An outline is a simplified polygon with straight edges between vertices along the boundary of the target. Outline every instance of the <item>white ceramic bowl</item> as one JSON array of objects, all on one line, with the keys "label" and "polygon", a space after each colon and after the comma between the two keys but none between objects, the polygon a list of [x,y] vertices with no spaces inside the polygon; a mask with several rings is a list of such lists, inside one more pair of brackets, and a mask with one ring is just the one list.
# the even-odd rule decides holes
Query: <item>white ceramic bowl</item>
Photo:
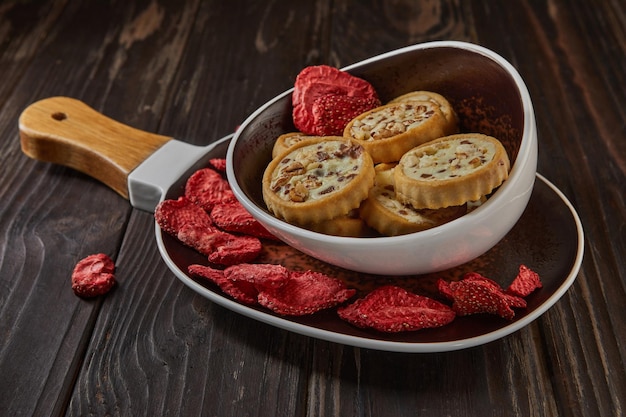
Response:
[{"label": "white ceramic bowl", "polygon": [[284,92],[261,107],[244,122],[231,141],[227,154],[227,175],[236,196],[251,214],[281,240],[307,254],[336,266],[361,272],[386,275],[411,275],[435,272],[458,266],[481,255],[493,247],[510,231],[526,208],[534,185],[537,160],[537,132],[532,102],[523,80],[511,64],[494,52],[474,44],[452,41],[442,41],[419,44],[383,54],[344,68],[348,72],[367,80],[374,86],[383,102],[412,90],[429,90],[445,95],[459,115],[462,131],[482,133],[498,137],[507,149],[512,165],[509,177],[481,207],[453,221],[426,231],[394,237],[355,238],[330,236],[294,226],[276,218],[269,213],[263,201],[261,179],[265,168],[270,161],[273,143],[280,134],[295,131],[292,120],[291,90]]}]

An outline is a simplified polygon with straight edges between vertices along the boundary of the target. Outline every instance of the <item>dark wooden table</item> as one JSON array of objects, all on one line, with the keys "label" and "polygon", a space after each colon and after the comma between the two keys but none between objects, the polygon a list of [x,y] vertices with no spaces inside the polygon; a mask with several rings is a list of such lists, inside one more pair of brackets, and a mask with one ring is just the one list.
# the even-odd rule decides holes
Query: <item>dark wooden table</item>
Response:
[{"label": "dark wooden table", "polygon": [[[626,72],[626,9],[620,0],[576,1],[273,1],[15,1],[0,5],[0,397],[0,416],[120,415],[179,416],[401,416],[618,416],[626,414],[626,204]],[[24,108],[38,99],[58,95],[78,98],[111,117],[132,126],[198,144],[208,144],[229,133],[260,105],[293,85],[295,75],[307,65],[324,63],[339,67],[409,44],[442,39],[474,42],[500,53],[518,69],[528,86],[535,105],[539,134],[539,172],[561,189],[579,213],[585,230],[585,257],[575,284],[546,314],[518,332],[482,346],[452,352],[428,354],[395,353],[341,345],[291,333],[242,316],[210,302],[179,282],[160,258],[155,241],[152,214],[137,209],[101,183],[71,169],[26,158],[20,148],[16,121]],[[97,251],[110,254],[116,262],[119,285],[107,296],[89,300],[76,297],[70,289],[70,274],[77,260]]]}]

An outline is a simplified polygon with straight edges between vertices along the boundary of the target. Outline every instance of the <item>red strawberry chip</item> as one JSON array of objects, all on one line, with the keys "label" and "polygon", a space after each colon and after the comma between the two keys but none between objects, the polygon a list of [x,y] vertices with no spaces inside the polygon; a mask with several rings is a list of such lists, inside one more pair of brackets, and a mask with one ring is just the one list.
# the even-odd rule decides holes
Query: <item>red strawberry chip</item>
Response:
[{"label": "red strawberry chip", "polygon": [[193,224],[203,228],[209,229],[213,228],[213,224],[208,214],[200,207],[184,197],[180,197],[176,200],[165,200],[158,204],[154,213],[155,219],[163,231],[175,236],[183,225],[188,225]]},{"label": "red strawberry chip", "polygon": [[258,292],[252,282],[244,281],[233,281],[226,278],[224,271],[223,271],[206,266],[194,264],[188,267],[188,273],[193,276],[205,278],[214,283],[225,293],[237,301],[249,305],[256,304]]},{"label": "red strawberry chip", "polygon": [[210,165],[216,170],[222,173],[226,173],[226,159],[224,158],[213,158],[209,160]]},{"label": "red strawberry chip", "polygon": [[341,280],[327,276],[321,273],[307,271],[305,272],[291,272],[289,278],[283,285],[273,288],[267,288],[259,293],[258,298],[259,304],[281,315],[298,316],[311,314],[321,310],[333,307],[347,300],[355,294],[355,290],[347,288]]},{"label": "red strawberry chip", "polygon": [[223,270],[214,269],[203,265],[192,265],[188,267],[188,271],[191,275],[208,279],[218,285],[220,289],[233,298],[238,301],[247,304],[257,304],[259,292],[268,289],[276,288],[284,285],[290,276],[288,270],[282,266],[269,264],[244,264],[232,265]]},{"label": "red strawberry chip", "polygon": [[509,294],[521,297],[526,297],[537,289],[542,288],[542,283],[538,274],[526,266],[524,265],[520,265],[518,274],[506,291]]},{"label": "red strawberry chip", "polygon": [[208,211],[212,209],[214,205],[222,203],[236,201],[236,199],[227,180],[218,172],[211,168],[203,168],[193,173],[187,181],[185,187],[185,196],[191,201]]},{"label": "red strawberry chip", "polygon": [[381,102],[377,97],[363,97],[334,94],[328,94],[318,97],[313,103],[311,114],[313,120],[312,124],[313,134],[321,136],[332,136],[330,135],[342,136],[346,125],[354,118],[359,115],[376,107],[380,106]]},{"label": "red strawberry chip", "polygon": [[280,265],[262,264],[242,264],[228,267],[223,271],[200,265],[191,265],[188,270],[191,275],[207,278],[218,285],[224,292],[238,301],[248,304],[259,304],[281,315],[299,316],[311,314],[321,310],[333,307],[345,301],[355,294],[355,290],[347,288],[341,280],[324,275],[320,273],[309,271],[302,272],[290,271]]},{"label": "red strawberry chip", "polygon": [[209,261],[216,264],[225,265],[233,265],[245,262],[249,262],[256,258],[260,253],[262,249],[262,244],[256,237],[250,236],[235,235],[212,228],[207,229],[193,224],[189,224],[181,227],[175,236],[179,241],[203,254],[207,256]]},{"label": "red strawberry chip", "polygon": [[476,272],[469,272],[464,275],[463,281],[467,281],[474,282],[481,284],[490,288],[494,292],[498,294],[505,299],[505,300],[510,307],[524,308],[528,305],[525,300],[513,294],[509,294],[505,292],[503,288],[495,281],[483,276]]},{"label": "red strawberry chip", "polygon": [[222,231],[216,228],[205,210],[184,197],[181,197],[177,200],[165,200],[158,205],[155,210],[155,218],[162,230],[178,239],[182,243],[207,256],[210,262],[223,265],[231,265],[244,262],[248,262],[256,258],[262,250],[261,242],[256,237],[236,235]]},{"label": "red strawberry chip", "polygon": [[225,277],[232,281],[244,281],[254,285],[258,291],[280,287],[289,279],[290,273],[286,268],[281,265],[265,264],[241,264],[228,267],[224,272]]},{"label": "red strawberry chip", "polygon": [[465,281],[468,281],[480,283],[487,286],[495,291],[503,292],[503,288],[495,281],[484,276],[479,273],[475,272],[469,272],[465,274],[462,279]]},{"label": "red strawberry chip", "polygon": [[258,238],[251,236],[237,236],[226,233],[221,234],[222,239],[218,241],[214,251],[208,255],[209,261],[221,265],[234,265],[252,261],[258,257],[262,250],[262,245]]},{"label": "red strawberry chip", "polygon": [[79,261],[76,265],[71,276],[72,288],[75,294],[81,297],[93,297],[107,293],[115,285],[115,278],[114,273],[115,265],[111,258],[107,255],[102,253],[98,253],[86,257]]},{"label": "red strawberry chip", "polygon": [[210,212],[210,217],[216,226],[225,231],[244,234],[261,238],[277,240],[276,238],[251,215],[243,206],[239,201],[234,201],[215,205]]},{"label": "red strawberry chip", "polygon": [[313,104],[319,97],[329,95],[338,95],[364,98],[369,99],[373,98],[378,99],[375,89],[369,82],[348,73],[326,65],[305,67],[296,78],[292,95],[293,113],[293,119],[295,127],[305,134],[316,135],[315,120],[312,114]]},{"label": "red strawberry chip", "polygon": [[443,326],[453,321],[456,315],[455,311],[448,306],[433,299],[409,292],[397,286],[388,285],[375,289],[364,297],[347,306],[338,309],[339,316],[344,320],[358,327],[365,328],[371,328],[383,332],[389,332],[414,331],[427,328],[433,328]]},{"label": "red strawberry chip", "polygon": [[526,303],[524,299],[504,293],[500,286],[495,282],[477,274],[471,274],[467,278],[460,281],[450,282],[440,279],[438,282],[439,291],[445,296],[453,302],[452,308],[458,316],[463,316],[482,313],[494,314],[509,320],[514,318],[515,312],[511,307],[526,307]]}]

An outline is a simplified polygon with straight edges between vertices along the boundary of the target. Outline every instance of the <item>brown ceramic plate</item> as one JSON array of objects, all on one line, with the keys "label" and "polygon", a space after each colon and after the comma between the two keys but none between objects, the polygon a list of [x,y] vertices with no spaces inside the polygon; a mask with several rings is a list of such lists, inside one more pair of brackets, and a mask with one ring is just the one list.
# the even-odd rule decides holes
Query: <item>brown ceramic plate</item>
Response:
[{"label": "brown ceramic plate", "polygon": [[[380,350],[408,352],[436,352],[456,350],[479,345],[501,338],[522,328],[540,316],[561,298],[574,281],[580,268],[583,255],[583,230],[577,213],[563,194],[545,178],[538,174],[530,201],[520,220],[507,236],[491,250],[469,263],[436,274],[400,277],[371,275],[340,269],[310,257],[282,243],[265,242],[262,256],[254,262],[280,264],[291,269],[309,269],[322,272],[342,279],[362,295],[383,284],[394,284],[424,295],[437,296],[435,283],[438,278],[456,279],[469,271],[475,271],[496,281],[505,288],[516,275],[520,264],[524,264],[540,274],[544,287],[527,297],[528,306],[524,309],[517,309],[515,319],[511,321],[488,315],[458,317],[450,324],[441,328],[390,334],[356,328],[340,319],[334,309],[321,312],[302,318],[282,317],[262,308],[254,308],[237,303],[223,293],[212,283],[187,276],[187,267],[192,264],[208,264],[207,259],[156,228],[156,237],[161,253],[169,268],[190,288],[216,303],[239,313],[274,326],[305,335],[344,344]],[[225,156],[230,136],[219,141],[205,159]],[[170,188],[164,198],[171,199],[182,195],[185,177]]]}]

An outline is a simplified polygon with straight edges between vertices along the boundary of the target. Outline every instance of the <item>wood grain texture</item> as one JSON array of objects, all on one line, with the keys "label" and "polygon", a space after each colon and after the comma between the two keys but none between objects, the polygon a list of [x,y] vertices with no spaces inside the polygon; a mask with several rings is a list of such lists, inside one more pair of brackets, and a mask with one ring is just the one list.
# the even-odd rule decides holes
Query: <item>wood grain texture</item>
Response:
[{"label": "wood grain texture", "polygon": [[[434,0],[272,2],[175,0],[16,2],[0,5],[0,212],[0,415],[23,416],[155,415],[166,416],[385,416],[389,415],[470,416],[619,416],[626,411],[626,322],[622,319],[626,300],[626,143],[623,139],[626,96],[626,17],[623,2],[608,0],[592,2],[554,0],[509,2]],[[152,215],[136,210],[104,185],[74,170],[29,159],[20,150],[17,121],[22,109],[40,98],[61,95],[78,98],[104,114],[137,128],[203,146],[231,132],[260,105],[290,87],[301,67],[323,63],[341,67],[398,47],[438,39],[471,41],[495,50],[513,64],[525,80],[534,103],[539,133],[539,171],[563,191],[580,215],[585,231],[585,258],[576,282],[561,300],[537,321],[508,337],[477,348],[438,354],[402,354],[355,348],[305,337],[259,323],[209,302],[179,282],[160,258],[155,242]],[[118,284],[108,296],[90,301],[77,298],[70,291],[69,274],[78,259],[95,252],[106,252],[116,260]]]},{"label": "wood grain texture", "polygon": [[68,97],[59,96],[42,99],[28,106],[20,115],[18,120],[21,148],[25,155],[38,160],[68,167],[84,173],[102,182],[125,198],[129,198],[128,180],[129,174],[172,138],[140,130],[118,122],[93,109],[80,100]]},{"label": "wood grain texture", "polygon": [[[624,120],[623,107],[617,104],[614,90],[608,84],[623,84],[623,74],[618,75],[613,63],[625,60],[623,27],[602,24],[604,14],[615,16],[620,14],[619,10],[611,9],[611,3],[595,9],[582,5],[572,8],[550,2],[541,7],[523,7],[516,14],[520,23],[527,19],[528,26],[535,27],[530,43],[539,47],[530,52],[540,66],[539,70],[528,62],[524,65],[522,56],[513,59],[528,84],[538,117],[540,144],[539,170],[564,191],[581,215],[586,235],[586,258],[577,282],[565,298],[543,318],[548,361],[556,375],[554,390],[563,403],[557,415],[587,415],[589,407],[599,410],[598,415],[621,415],[625,406],[623,397],[625,378],[623,369],[613,370],[605,364],[623,362],[625,350],[614,335],[625,329],[619,322],[619,306],[624,298],[624,171],[620,167],[626,154],[620,147],[619,129],[614,120]],[[603,49],[605,58],[601,58],[598,51]],[[595,215],[604,221],[592,221]],[[605,365],[594,366],[594,360]],[[515,50],[524,53],[519,45]],[[622,279],[605,279],[610,276]]]}]

